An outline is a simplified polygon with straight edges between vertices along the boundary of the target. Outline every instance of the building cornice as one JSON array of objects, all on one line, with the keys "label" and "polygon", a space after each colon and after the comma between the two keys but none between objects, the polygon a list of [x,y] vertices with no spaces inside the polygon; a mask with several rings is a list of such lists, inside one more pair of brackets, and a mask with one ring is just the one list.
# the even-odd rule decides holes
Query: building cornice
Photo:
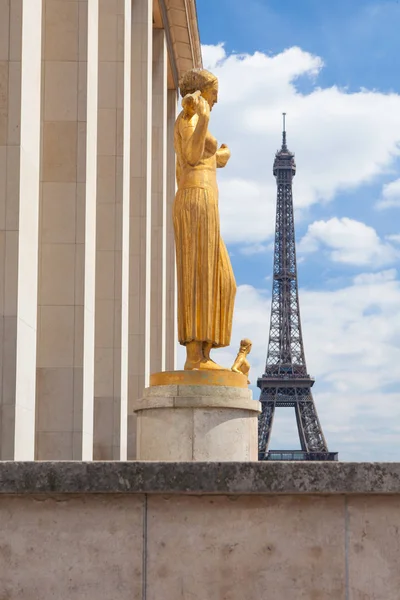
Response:
[{"label": "building cornice", "polygon": [[202,60],[200,39],[198,25],[196,5],[195,0],[159,0],[160,10],[167,39],[169,57],[171,69],[171,76],[169,79],[169,87],[177,89],[179,80],[185,72],[193,68],[202,67]]},{"label": "building cornice", "polygon": [[189,34],[192,51],[193,67],[202,67],[202,61],[201,46],[198,26],[198,22],[196,0],[185,0],[185,5],[186,11],[189,27]]}]

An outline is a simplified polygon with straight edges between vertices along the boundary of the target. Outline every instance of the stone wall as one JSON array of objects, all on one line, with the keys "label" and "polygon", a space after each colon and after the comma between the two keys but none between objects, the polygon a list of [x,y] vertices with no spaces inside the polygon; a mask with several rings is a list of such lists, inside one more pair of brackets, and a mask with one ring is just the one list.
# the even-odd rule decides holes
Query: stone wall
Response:
[{"label": "stone wall", "polygon": [[306,464],[170,463],[1,463],[0,468],[0,599],[81,600],[252,600],[398,600],[400,585],[400,465],[358,464]]}]

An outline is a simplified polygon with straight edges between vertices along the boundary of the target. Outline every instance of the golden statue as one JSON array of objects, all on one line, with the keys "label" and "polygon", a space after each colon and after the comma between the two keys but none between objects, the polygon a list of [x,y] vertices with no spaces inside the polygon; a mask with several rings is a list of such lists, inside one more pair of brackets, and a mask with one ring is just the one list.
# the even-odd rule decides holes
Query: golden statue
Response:
[{"label": "golden statue", "polygon": [[240,373],[246,376],[248,385],[250,382],[248,376],[250,369],[250,365],[247,359],[247,355],[251,352],[252,344],[251,340],[247,339],[243,339],[240,343],[240,348],[234,363],[231,369],[233,372]]},{"label": "golden statue", "polygon": [[174,131],[174,144],[177,157],[176,173],[178,186],[173,209],[176,252],[178,292],[178,336],[180,344],[186,346],[185,370],[202,369],[223,369],[210,358],[210,349],[228,346],[230,342],[236,283],[227,250],[220,233],[216,169],[226,165],[230,157],[230,150],[224,143],[218,148],[217,141],[208,131],[210,112],[218,97],[218,79],[204,69],[193,69],[185,74],[180,83],[183,109],[177,118]]}]

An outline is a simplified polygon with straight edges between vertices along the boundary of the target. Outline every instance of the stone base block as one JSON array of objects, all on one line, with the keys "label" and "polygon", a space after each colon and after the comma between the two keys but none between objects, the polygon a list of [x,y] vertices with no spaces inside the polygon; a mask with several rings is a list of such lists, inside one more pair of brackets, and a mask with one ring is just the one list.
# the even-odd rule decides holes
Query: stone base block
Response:
[{"label": "stone base block", "polygon": [[258,415],[262,409],[260,403],[252,398],[252,392],[247,388],[216,385],[156,385],[145,389],[143,398],[136,403],[134,410],[137,416],[137,460],[154,461],[258,461]]}]

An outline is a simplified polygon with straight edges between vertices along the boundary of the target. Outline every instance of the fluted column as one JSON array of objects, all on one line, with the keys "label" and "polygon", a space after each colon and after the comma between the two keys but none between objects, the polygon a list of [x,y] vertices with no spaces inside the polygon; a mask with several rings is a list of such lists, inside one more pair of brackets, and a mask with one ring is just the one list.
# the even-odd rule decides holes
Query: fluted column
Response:
[{"label": "fluted column", "polygon": [[[132,5],[131,69],[130,158],[129,278],[128,377],[128,399],[130,404],[140,397],[149,378],[150,366],[150,294],[151,240],[151,187],[152,93],[152,0],[136,0]],[[136,439],[136,416],[128,415],[128,458],[135,457]]]},{"label": "fluted column", "polygon": [[99,5],[98,129],[97,166],[97,232],[96,255],[96,305],[94,407],[94,459],[109,460],[120,458],[121,383],[121,309],[122,227],[123,142],[124,80],[124,3],[112,0],[102,0]]},{"label": "fluted column", "polygon": [[37,390],[36,398],[37,410],[36,457],[40,459],[88,459],[92,458],[93,438],[94,305],[96,209],[98,22],[98,0],[43,0],[43,53],[41,183],[39,245],[39,256]]},{"label": "fluted column", "polygon": [[166,183],[166,222],[165,226],[166,236],[166,273],[165,278],[166,284],[165,353],[165,369],[168,371],[175,370],[176,366],[177,340],[176,283],[176,273],[175,250],[172,210],[176,189],[176,159],[174,147],[174,128],[177,111],[177,95],[176,90],[168,89],[167,112],[167,149],[166,154],[167,160]]},{"label": "fluted column", "polygon": [[157,372],[165,370],[166,306],[166,237],[167,159],[167,52],[165,34],[164,29],[153,29],[153,74],[152,139],[152,196],[151,219],[151,310],[150,333],[150,372]]},{"label": "fluted column", "polygon": [[36,333],[37,260],[39,188],[40,109],[42,0],[14,0],[0,2],[0,365],[0,459],[32,460],[34,456]]}]

